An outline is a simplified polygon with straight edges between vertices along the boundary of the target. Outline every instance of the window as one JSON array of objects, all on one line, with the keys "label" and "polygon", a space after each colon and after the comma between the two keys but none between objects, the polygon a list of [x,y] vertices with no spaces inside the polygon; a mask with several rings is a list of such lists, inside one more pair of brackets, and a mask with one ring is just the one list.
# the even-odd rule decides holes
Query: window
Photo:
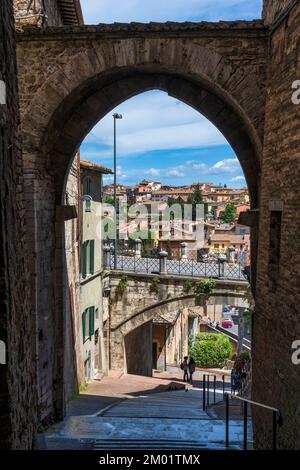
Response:
[{"label": "window", "polygon": [[83,195],[87,195],[91,196],[91,177],[89,176],[85,176],[83,180]]},{"label": "window", "polygon": [[95,345],[97,345],[99,341],[99,330],[98,328],[95,332]]},{"label": "window", "polygon": [[82,317],[82,322],[83,342],[84,342],[95,334],[95,325],[94,327],[95,319],[95,307],[93,306],[88,308],[83,312]]},{"label": "window", "polygon": [[95,244],[94,240],[88,240],[84,242],[83,242],[82,246],[81,257],[81,274],[84,279],[88,274],[94,274],[94,244]]},{"label": "window", "polygon": [[91,212],[91,199],[86,199],[85,202],[85,212]]}]

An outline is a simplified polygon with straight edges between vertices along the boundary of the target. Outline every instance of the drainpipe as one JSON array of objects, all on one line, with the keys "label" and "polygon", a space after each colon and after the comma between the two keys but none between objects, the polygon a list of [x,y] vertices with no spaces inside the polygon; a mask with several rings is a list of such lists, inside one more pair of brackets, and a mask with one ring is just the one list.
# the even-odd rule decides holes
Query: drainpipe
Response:
[{"label": "drainpipe", "polygon": [[181,309],[180,316],[180,320],[181,336],[181,361],[183,358],[183,324],[182,311]]},{"label": "drainpipe", "polygon": [[164,347],[165,351],[164,366],[164,371],[168,370],[167,369],[167,342],[166,344],[167,338],[166,331],[167,327],[165,323],[164,326]]},{"label": "drainpipe", "polygon": [[108,371],[111,370],[111,304],[109,301],[109,307],[108,311],[109,315],[108,320]]}]

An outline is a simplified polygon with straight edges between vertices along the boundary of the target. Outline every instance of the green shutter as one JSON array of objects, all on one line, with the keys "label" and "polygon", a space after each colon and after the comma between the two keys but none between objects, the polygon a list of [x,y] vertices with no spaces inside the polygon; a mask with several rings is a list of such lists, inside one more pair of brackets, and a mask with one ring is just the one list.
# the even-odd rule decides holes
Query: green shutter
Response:
[{"label": "green shutter", "polygon": [[87,273],[86,274],[87,268],[87,242],[84,242],[82,245],[82,277],[85,278]]},{"label": "green shutter", "polygon": [[86,315],[87,311],[85,310],[82,314],[82,326],[83,338],[83,342],[85,342],[86,333],[85,329],[86,331]]},{"label": "green shutter", "polygon": [[95,312],[95,308],[93,305],[89,310],[89,335],[90,337],[94,335],[95,328],[94,325]]},{"label": "green shutter", "polygon": [[94,240],[91,240],[89,245],[90,247],[90,274],[94,274]]}]

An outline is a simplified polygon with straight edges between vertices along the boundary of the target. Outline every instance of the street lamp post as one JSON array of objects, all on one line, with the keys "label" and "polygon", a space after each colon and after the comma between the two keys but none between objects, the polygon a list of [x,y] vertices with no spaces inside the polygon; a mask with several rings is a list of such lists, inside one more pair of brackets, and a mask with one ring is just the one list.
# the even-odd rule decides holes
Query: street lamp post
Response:
[{"label": "street lamp post", "polygon": [[117,195],[116,191],[117,177],[117,151],[116,136],[117,138],[116,129],[116,120],[118,119],[122,119],[123,115],[116,113],[114,115],[113,113],[114,123],[114,207],[115,213],[114,234],[114,268],[116,271],[117,267],[117,260],[118,248],[117,227]]}]

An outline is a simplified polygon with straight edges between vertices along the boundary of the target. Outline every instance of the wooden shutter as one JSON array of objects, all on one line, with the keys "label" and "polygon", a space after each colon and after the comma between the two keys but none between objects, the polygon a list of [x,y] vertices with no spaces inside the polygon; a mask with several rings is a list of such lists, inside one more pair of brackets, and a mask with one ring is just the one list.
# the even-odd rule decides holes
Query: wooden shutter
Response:
[{"label": "wooden shutter", "polygon": [[83,342],[85,342],[86,334],[86,317],[87,311],[85,310],[82,314],[82,326],[83,338]]},{"label": "wooden shutter", "polygon": [[94,322],[95,318],[95,308],[93,305],[89,310],[89,335],[91,338],[94,334],[95,330]]},{"label": "wooden shutter", "polygon": [[90,248],[90,274],[94,274],[94,240],[90,240],[89,246]]},{"label": "wooden shutter", "polygon": [[87,273],[87,242],[84,242],[82,245],[82,277],[85,278]]}]

